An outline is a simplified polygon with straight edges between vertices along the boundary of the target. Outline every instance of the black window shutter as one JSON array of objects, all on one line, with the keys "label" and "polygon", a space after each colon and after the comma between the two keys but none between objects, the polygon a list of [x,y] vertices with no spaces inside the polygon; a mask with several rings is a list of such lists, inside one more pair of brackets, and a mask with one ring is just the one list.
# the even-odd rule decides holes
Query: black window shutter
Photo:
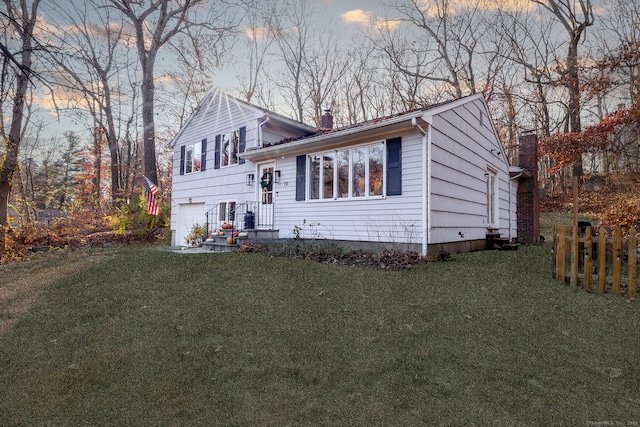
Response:
[{"label": "black window shutter", "polygon": [[185,156],[186,148],[183,144],[180,149],[180,175],[184,175],[185,171]]},{"label": "black window shutter", "polygon": [[401,138],[388,139],[386,144],[387,158],[387,189],[386,194],[389,196],[398,195],[402,195],[402,181],[401,158]]},{"label": "black window shutter", "polygon": [[306,177],[306,155],[300,155],[296,157],[296,201],[305,201]]},{"label": "black window shutter", "polygon": [[216,135],[215,139],[214,152],[214,169],[219,169],[220,167],[220,159],[221,139],[221,135],[219,134],[220,135]]},{"label": "black window shutter", "polygon": [[[244,153],[246,148],[246,127],[241,127],[239,130],[239,151],[240,153]],[[240,158],[239,160],[239,164],[244,164],[246,160],[244,158]]]},{"label": "black window shutter", "polygon": [[201,151],[201,171],[205,171],[206,169],[206,162],[207,144],[207,140],[206,138],[202,140]]}]

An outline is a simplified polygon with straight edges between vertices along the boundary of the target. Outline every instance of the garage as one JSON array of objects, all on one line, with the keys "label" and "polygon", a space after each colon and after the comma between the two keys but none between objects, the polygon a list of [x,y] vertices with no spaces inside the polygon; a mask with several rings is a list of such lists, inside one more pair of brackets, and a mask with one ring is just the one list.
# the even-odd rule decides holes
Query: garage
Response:
[{"label": "garage", "polygon": [[178,206],[176,230],[176,239],[175,244],[178,246],[186,246],[185,238],[190,232],[192,228],[195,224],[204,225],[206,221],[205,210],[205,203],[192,203],[188,204],[179,204]]}]

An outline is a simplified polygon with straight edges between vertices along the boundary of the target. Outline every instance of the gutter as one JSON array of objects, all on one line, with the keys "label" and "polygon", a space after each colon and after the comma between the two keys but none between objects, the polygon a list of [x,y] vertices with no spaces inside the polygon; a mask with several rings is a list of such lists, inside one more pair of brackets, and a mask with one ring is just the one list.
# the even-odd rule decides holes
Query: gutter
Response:
[{"label": "gutter", "polygon": [[418,123],[416,118],[411,118],[411,123],[422,135],[422,145],[424,148],[423,152],[424,158],[423,157],[424,166],[422,170],[422,223],[424,228],[422,231],[422,255],[426,257],[430,239],[431,217],[431,147],[432,133],[431,116],[428,120],[422,119],[427,123],[428,127],[426,132]]},{"label": "gutter", "polygon": [[356,126],[341,130],[326,133],[315,136],[305,137],[301,139],[286,143],[253,150],[243,153],[238,153],[239,157],[252,161],[274,158],[281,155],[308,151],[310,148],[319,147],[333,140],[347,139],[352,136],[379,129],[408,122],[416,118],[423,117],[424,111],[417,111],[412,113],[400,115],[386,120],[372,122],[361,126]]}]

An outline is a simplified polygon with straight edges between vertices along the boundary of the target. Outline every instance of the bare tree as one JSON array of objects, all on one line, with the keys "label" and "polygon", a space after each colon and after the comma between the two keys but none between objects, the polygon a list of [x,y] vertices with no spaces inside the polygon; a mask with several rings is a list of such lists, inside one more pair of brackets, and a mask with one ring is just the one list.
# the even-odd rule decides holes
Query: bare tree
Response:
[{"label": "bare tree", "polygon": [[612,103],[615,107],[620,99],[636,104],[640,98],[640,25],[640,4],[636,2],[630,2],[623,0],[613,0],[608,3],[607,12],[608,20],[602,22],[602,27],[596,39],[599,43],[600,54],[603,59],[602,64],[606,70],[609,84],[612,89],[618,89],[615,93],[617,101]]},{"label": "bare tree", "polygon": [[110,4],[124,16],[133,27],[135,42],[141,67],[142,77],[141,87],[144,160],[144,174],[154,182],[158,182],[157,177],[156,142],[154,112],[154,97],[155,93],[154,72],[157,56],[160,49],[176,36],[184,32],[191,27],[205,24],[197,22],[196,18],[198,10],[202,11],[206,4],[206,0],[152,0],[148,2],[135,2],[128,0],[108,0]]},{"label": "bare tree", "polygon": [[[549,11],[562,25],[567,33],[569,39],[566,59],[565,68],[562,72],[564,79],[564,83],[569,95],[568,108],[569,131],[578,133],[581,129],[580,112],[581,108],[580,103],[580,80],[578,58],[578,46],[587,28],[594,24],[594,15],[591,0],[578,0],[577,4],[574,0],[530,0],[533,2],[540,5]],[[578,11],[576,4],[580,7]]]},{"label": "bare tree", "polygon": [[4,40],[0,41],[0,50],[3,62],[1,80],[2,92],[9,90],[7,86],[11,85],[12,97],[11,116],[9,132],[5,133],[4,127],[2,131],[3,147],[4,151],[0,165],[0,255],[4,253],[6,241],[6,234],[8,222],[8,201],[12,186],[12,178],[18,166],[18,155],[24,129],[26,125],[24,113],[26,102],[26,96],[32,79],[35,75],[32,66],[34,59],[34,51],[40,47],[38,42],[33,38],[38,18],[38,8],[40,4],[40,0],[21,0],[17,2],[9,0],[2,0],[3,9],[0,13],[7,24]]},{"label": "bare tree", "polygon": [[316,126],[320,127],[322,114],[324,109],[335,110],[338,84],[346,74],[349,64],[349,58],[342,52],[338,49],[338,44],[337,34],[331,29],[326,29],[324,36],[320,39],[320,43],[315,45],[311,50],[305,61],[305,85],[310,96],[310,106],[312,113],[312,117],[315,122]]},{"label": "bare tree", "polygon": [[552,120],[551,111],[555,103],[560,103],[560,96],[555,94],[555,89],[558,85],[559,76],[556,71],[557,67],[558,48],[552,40],[554,38],[553,23],[548,21],[540,22],[536,14],[531,11],[525,11],[516,13],[499,13],[495,23],[496,33],[499,37],[495,43],[496,49],[503,49],[501,54],[510,62],[508,68],[519,73],[521,84],[513,84],[503,81],[508,74],[504,74],[501,83],[495,83],[504,89],[508,87],[511,92],[512,100],[518,100],[522,107],[522,111],[528,111],[532,119],[521,116],[517,119],[522,123],[528,122],[529,129],[536,129],[541,136],[548,136],[555,131],[565,119]]},{"label": "bare tree", "polygon": [[[478,31],[479,20],[476,15],[481,11],[477,6],[467,6],[457,10],[451,0],[436,0],[429,2],[418,0],[397,0],[390,8],[398,13],[400,22],[409,24],[408,34],[403,37],[399,30],[388,31],[380,46],[387,54],[398,70],[407,75],[429,81],[435,84],[446,84],[456,98],[477,91],[474,61],[479,45],[479,41],[482,31]],[[416,34],[411,30],[417,30]]]},{"label": "bare tree", "polygon": [[279,50],[276,55],[283,65],[284,69],[283,73],[277,73],[273,81],[283,93],[286,101],[293,110],[295,119],[299,121],[304,121],[304,107],[308,97],[304,89],[304,69],[309,49],[313,43],[312,35],[315,11],[310,0],[296,1],[289,0],[284,3],[289,12],[290,21],[284,22],[276,29],[276,38]]},{"label": "bare tree", "polygon": [[56,62],[62,72],[56,75],[58,84],[63,85],[83,100],[78,107],[90,113],[93,128],[106,140],[110,158],[110,183],[112,203],[117,204],[123,197],[122,168],[118,145],[120,129],[119,123],[120,105],[124,91],[120,86],[121,72],[130,65],[126,52],[123,48],[125,34],[122,26],[114,25],[111,10],[107,8],[96,9],[85,3],[79,4],[73,3],[67,8],[52,8],[52,14],[60,22],[59,28],[64,28],[57,40],[65,55],[53,55],[52,60]]},{"label": "bare tree", "polygon": [[269,65],[269,57],[273,54],[272,49],[276,42],[276,34],[281,25],[281,21],[285,12],[280,2],[276,0],[242,0],[245,12],[239,31],[240,35],[240,55],[235,55],[231,62],[244,64],[240,67],[236,67],[236,76],[240,83],[240,91],[247,102],[252,102],[253,97],[257,95],[261,98],[268,97],[267,94],[257,93],[262,91],[264,80],[265,67]]},{"label": "bare tree", "polygon": [[346,124],[352,124],[368,120],[371,113],[367,96],[371,88],[375,83],[374,79],[375,71],[372,66],[372,62],[368,58],[374,54],[375,46],[366,39],[362,38],[354,41],[351,46],[357,46],[347,51],[347,55],[350,59],[349,66],[343,82],[344,91],[343,89],[344,102],[346,113]]}]

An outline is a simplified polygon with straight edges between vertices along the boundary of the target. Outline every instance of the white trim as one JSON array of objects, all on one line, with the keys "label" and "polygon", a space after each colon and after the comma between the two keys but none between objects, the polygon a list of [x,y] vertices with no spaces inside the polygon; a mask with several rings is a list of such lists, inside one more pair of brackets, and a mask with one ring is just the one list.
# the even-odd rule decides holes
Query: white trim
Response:
[{"label": "white trim", "polygon": [[[307,197],[305,202],[318,203],[332,201],[342,201],[349,200],[353,201],[362,200],[376,200],[386,198],[386,189],[388,162],[386,154],[387,152],[387,139],[380,139],[352,146],[336,148],[330,150],[318,151],[313,152],[306,155],[306,165],[308,172],[305,184]],[[322,186],[324,171],[322,164],[320,166],[320,172],[318,194],[319,198],[311,198],[312,190],[311,157],[319,156],[321,164],[323,155],[329,153],[333,154],[334,163],[333,172],[333,196],[328,198],[323,197],[323,188]],[[370,169],[370,148],[374,146],[382,146],[382,173],[383,171],[381,194],[370,195],[371,178]],[[360,148],[365,148],[365,183],[364,195],[360,196],[353,196],[353,151]],[[338,153],[342,151],[348,151],[349,155],[349,170],[348,193],[347,197],[338,197],[338,172],[339,168],[337,164],[339,158]]]},{"label": "white trim", "polygon": [[422,255],[426,256],[430,237],[430,231],[431,195],[431,168],[430,164],[431,156],[431,131],[432,127],[430,122],[427,122],[428,129],[426,131],[418,124],[415,118],[411,120],[411,124],[421,133],[422,137],[423,162],[422,173],[422,222],[424,230],[422,232]]},{"label": "white trim", "polygon": [[348,142],[348,138],[354,135],[360,135],[368,131],[376,130],[380,128],[406,123],[403,128],[409,127],[411,119],[422,117],[424,113],[423,111],[412,112],[414,113],[403,114],[389,119],[353,127],[297,140],[291,142],[242,153],[241,157],[251,161],[272,159],[285,154],[304,153],[317,150],[328,142],[338,142],[343,139]]},{"label": "white trim", "polygon": [[[488,227],[493,228],[499,228],[499,212],[500,208],[499,203],[499,174],[493,167],[488,166],[486,170],[487,196],[487,217]],[[492,177],[493,179],[493,186],[492,183]]]}]

